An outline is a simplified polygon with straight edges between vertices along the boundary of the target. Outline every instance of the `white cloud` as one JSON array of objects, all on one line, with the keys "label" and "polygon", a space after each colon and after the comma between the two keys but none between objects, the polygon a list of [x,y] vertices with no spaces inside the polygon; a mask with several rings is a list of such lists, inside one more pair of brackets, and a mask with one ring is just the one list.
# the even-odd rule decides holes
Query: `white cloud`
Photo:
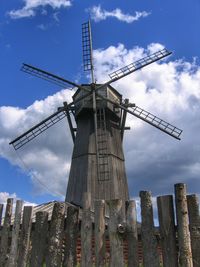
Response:
[{"label": "white cloud", "polygon": [[6,204],[7,203],[7,199],[9,198],[13,198],[16,199],[16,193],[10,194],[7,192],[0,192],[0,203],[2,204]]},{"label": "white cloud", "polygon": [[[4,214],[5,212],[5,207],[7,203],[7,199],[10,198],[14,199],[13,200],[13,208],[15,208],[16,200],[18,199],[20,198],[18,198],[16,193],[0,192],[0,204],[3,204],[4,206]],[[23,201],[23,205],[26,206],[30,205],[34,206],[37,204],[26,201]]]},{"label": "white cloud", "polygon": [[63,101],[71,102],[72,91],[67,90],[63,90],[53,95],[48,97],[44,100],[36,101],[30,106],[25,109],[21,109],[16,107],[0,107],[0,157],[7,158],[11,164],[18,166],[23,171],[28,174],[32,181],[34,186],[34,192],[41,193],[45,192],[62,197],[65,195],[66,188],[69,169],[70,156],[72,148],[72,143],[66,120],[66,118],[54,126],[45,133],[41,134],[36,140],[34,140],[21,149],[17,153],[14,153],[13,148],[8,144],[11,140],[56,111],[58,107],[63,105]]},{"label": "white cloud", "polygon": [[[152,64],[124,78],[113,84],[116,89],[132,102],[184,130],[182,138],[180,142],[167,135],[155,128],[130,115],[127,120],[127,126],[131,126],[132,130],[127,132],[124,139],[124,147],[127,171],[129,182],[130,196],[136,196],[140,190],[151,190],[153,196],[173,192],[173,184],[179,182],[187,182],[189,192],[195,193],[200,187],[199,173],[200,159],[200,149],[199,140],[200,122],[199,118],[200,108],[200,69],[195,60],[191,62],[180,60],[174,61],[170,56],[169,61],[164,60]],[[39,193],[48,192],[44,185],[55,195],[65,195],[67,181],[70,165],[72,149],[72,142],[67,122],[63,121],[52,127],[27,145],[19,152],[21,157],[30,169],[30,174],[35,190]],[[0,107],[0,156],[8,160],[12,164],[17,166],[25,171],[24,167],[13,152],[12,148],[8,145],[9,141],[52,113],[65,101],[70,102],[72,92],[68,90],[63,90],[52,96],[47,97],[44,101],[36,101],[30,106],[25,109],[14,107]],[[95,50],[94,54],[96,70],[95,74],[98,82],[108,81],[108,73],[143,57],[157,49],[163,49],[162,44],[151,44],[145,49],[138,46],[128,50],[122,44],[102,50]],[[42,184],[38,183],[38,179]]]},{"label": "white cloud", "polygon": [[128,23],[133,23],[133,22],[138,20],[143,17],[146,17],[150,15],[150,13],[145,11],[140,12],[138,11],[135,12],[135,15],[125,14],[120,10],[122,9],[117,8],[111,11],[109,11],[102,9],[100,5],[96,6],[94,6],[88,10],[90,13],[92,19],[96,22],[107,19],[109,17],[113,17],[121,21]]},{"label": "white cloud", "polygon": [[44,9],[45,6],[49,6],[55,9],[70,7],[71,5],[71,0],[24,0],[24,5],[21,9],[13,10],[12,10],[8,13],[11,18],[14,19],[18,19],[28,17],[32,17],[36,15],[36,12],[39,7],[42,7],[42,14],[46,14],[45,10]]}]

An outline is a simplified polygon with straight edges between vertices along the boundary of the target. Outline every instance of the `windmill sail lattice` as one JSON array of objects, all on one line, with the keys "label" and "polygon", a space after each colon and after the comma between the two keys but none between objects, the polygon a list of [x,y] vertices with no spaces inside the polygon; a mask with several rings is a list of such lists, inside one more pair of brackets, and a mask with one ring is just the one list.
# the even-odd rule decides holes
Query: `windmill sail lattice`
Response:
[{"label": "windmill sail lattice", "polygon": [[[180,140],[182,130],[134,104],[129,103],[128,98],[124,102],[121,94],[111,86],[112,83],[163,58],[171,54],[167,49],[163,49],[144,58],[143,58],[109,74],[110,80],[102,84],[97,84],[94,80],[94,71],[92,54],[92,45],[91,26],[89,22],[82,24],[82,36],[83,64],[84,70],[91,71],[91,83],[80,85],[51,73],[27,64],[23,64],[22,71],[51,82],[59,86],[66,88],[70,86],[78,88],[73,97],[73,101],[68,104],[64,101],[64,106],[60,108],[56,112],[9,143],[17,150],[65,117],[67,117],[74,145],[66,197],[66,201],[82,206],[83,204],[83,196],[85,192],[90,192],[92,197],[92,202],[96,199],[121,199],[125,202],[129,197],[128,188],[125,168],[122,142],[125,130],[127,130],[126,123],[126,115],[128,113],[144,121],[165,133],[175,138]],[[75,117],[71,121],[71,115]],[[76,128],[72,125],[76,122]]]},{"label": "windmill sail lattice", "polygon": [[182,132],[182,130],[165,121],[161,119],[149,112],[137,106],[136,106],[132,108],[129,108],[129,113],[131,113],[135,116],[139,118],[157,128],[166,133],[179,140],[180,140],[180,136]]},{"label": "windmill sail lattice", "polygon": [[52,126],[62,120],[66,115],[63,108],[61,109],[36,125],[17,138],[10,142],[9,144],[12,144],[15,150],[17,150],[32,140]]},{"label": "windmill sail lattice", "polygon": [[170,55],[173,52],[171,52],[166,49],[164,49],[143,58],[124,67],[109,74],[110,79],[111,77],[111,82],[113,82],[122,78],[144,67],[153,63],[165,57]]}]

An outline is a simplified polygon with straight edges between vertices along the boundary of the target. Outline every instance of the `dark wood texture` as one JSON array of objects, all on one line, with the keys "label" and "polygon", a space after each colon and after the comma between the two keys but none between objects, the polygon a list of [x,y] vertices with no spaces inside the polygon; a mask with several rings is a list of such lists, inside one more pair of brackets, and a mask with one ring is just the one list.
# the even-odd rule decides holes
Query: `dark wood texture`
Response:
[{"label": "dark wood texture", "polygon": [[75,203],[77,205],[83,206],[83,196],[84,192],[91,192],[92,203],[92,207],[94,207],[94,200],[103,199],[107,200],[116,199],[121,199],[125,201],[129,199],[127,181],[124,162],[124,158],[122,145],[121,134],[119,127],[120,120],[113,115],[110,111],[106,110],[106,124],[107,144],[109,167],[110,176],[109,180],[103,181],[98,181],[96,171],[96,152],[94,128],[93,117],[91,110],[86,110],[77,117],[77,132],[74,147],[68,185],[66,197],[67,202]]},{"label": "dark wood texture", "polygon": [[46,251],[47,247],[47,243],[48,223],[48,212],[42,211],[40,211],[36,213],[36,220],[34,233],[33,238],[31,254],[30,265],[32,267],[43,267],[45,256]]},{"label": "dark wood texture", "polygon": [[193,194],[187,196],[188,209],[189,215],[189,226],[191,238],[192,254],[193,262],[193,266],[195,267],[199,267],[200,265],[200,221],[199,204],[199,200],[197,195]]},{"label": "dark wood texture", "polygon": [[0,266],[3,267],[7,265],[8,260],[8,256],[9,240],[9,236],[11,220],[13,204],[13,199],[8,197],[7,202],[5,214],[3,225],[3,228],[1,236],[0,256]]},{"label": "dark wood texture", "polygon": [[32,223],[32,213],[33,207],[31,206],[25,206],[23,210],[23,216],[22,227],[20,235],[19,252],[18,258],[17,267],[26,267],[27,265],[28,260],[30,236]]},{"label": "dark wood texture", "polygon": [[95,230],[95,250],[96,262],[96,266],[101,267],[105,266],[105,201],[103,200],[96,200],[95,203],[95,216],[94,220]]},{"label": "dark wood texture", "polygon": [[157,197],[158,214],[159,220],[160,232],[161,238],[161,242],[163,257],[163,266],[166,267],[178,267],[178,254],[176,246],[176,237],[175,222],[174,215],[173,198],[170,194],[166,196],[161,196]]},{"label": "dark wood texture", "polygon": [[75,207],[71,206],[67,209],[66,227],[65,234],[65,241],[64,260],[63,267],[76,267],[77,265],[77,255],[76,251],[78,234],[79,234],[79,209]]},{"label": "dark wood texture", "polygon": [[140,191],[141,205],[141,215],[142,219],[141,230],[141,235],[143,251],[143,259],[144,267],[160,267],[160,262],[158,250],[158,246],[155,234],[153,218],[153,210],[152,206],[151,193],[147,191]]},{"label": "dark wood texture", "polygon": [[110,249],[110,267],[119,267],[124,266],[123,249],[123,237],[122,228],[125,228],[124,221],[125,223],[124,213],[125,213],[123,209],[124,205],[122,200],[116,199],[117,200],[112,200],[108,201],[109,209],[109,229]]},{"label": "dark wood texture", "polygon": [[128,267],[134,266],[135,267],[139,267],[138,252],[138,242],[137,223],[137,217],[136,204],[134,200],[131,200],[126,202],[126,221],[127,227],[126,234],[128,249]]},{"label": "dark wood texture", "polygon": [[187,204],[186,189],[186,185],[181,183],[179,184],[175,184],[175,191],[176,211],[177,223],[178,231],[178,235],[179,255],[179,263],[181,267],[191,267],[193,266],[192,257],[191,244],[189,228],[188,208]]},{"label": "dark wood texture", "polygon": [[49,234],[48,239],[48,245],[46,261],[46,266],[49,267],[59,267],[61,266],[62,256],[62,247],[63,239],[64,223],[65,209],[65,205],[64,203],[56,202],[54,205],[51,223],[50,226]]},{"label": "dark wood texture", "polygon": [[92,244],[92,228],[91,209],[91,194],[89,193],[84,193],[83,200],[83,209],[81,227],[81,267],[91,267],[92,265],[92,250],[91,252]]},{"label": "dark wood texture", "polygon": [[18,253],[18,248],[19,250],[18,243],[20,231],[20,227],[22,214],[23,201],[21,200],[17,200],[16,203],[15,214],[15,218],[12,230],[12,239],[11,243],[10,254],[8,262],[8,266],[11,267],[15,267],[16,265]]}]

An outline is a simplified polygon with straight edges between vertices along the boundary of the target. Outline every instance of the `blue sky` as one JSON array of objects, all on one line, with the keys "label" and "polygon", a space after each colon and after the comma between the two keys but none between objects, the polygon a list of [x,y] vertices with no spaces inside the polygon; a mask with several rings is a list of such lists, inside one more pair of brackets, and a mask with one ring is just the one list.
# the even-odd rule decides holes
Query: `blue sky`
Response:
[{"label": "blue sky", "polygon": [[[0,11],[0,60],[1,78],[0,103],[0,153],[1,187],[2,196],[14,194],[18,197],[31,202],[39,203],[61,197],[65,192],[72,148],[72,144],[66,122],[62,123],[47,134],[35,141],[18,155],[8,146],[8,142],[22,132],[53,112],[66,98],[69,102],[72,92],[65,90],[19,71],[23,62],[28,63],[80,83],[88,80],[82,69],[81,24],[91,17],[96,74],[98,81],[106,81],[112,64],[117,68],[127,64],[151,51],[163,46],[174,52],[168,59],[153,65],[113,85],[126,97],[137,100],[137,104],[176,125],[184,130],[183,140],[179,142],[173,140],[151,127],[129,117],[128,122],[132,127],[131,131],[127,133],[124,145],[130,192],[131,197],[138,195],[139,190],[151,190],[155,195],[173,192],[173,184],[177,182],[187,182],[189,191],[199,193],[200,184],[199,180],[200,160],[199,134],[200,126],[198,115],[200,104],[200,82],[199,57],[200,37],[199,33],[200,19],[200,2],[196,0],[158,1],[130,0],[105,1],[29,0],[16,0],[10,1],[2,0]],[[52,170],[49,166],[53,163],[60,168],[59,172]],[[51,143],[55,138],[57,146],[51,148]],[[48,170],[55,175],[48,179]],[[27,168],[19,160],[20,155]]]}]

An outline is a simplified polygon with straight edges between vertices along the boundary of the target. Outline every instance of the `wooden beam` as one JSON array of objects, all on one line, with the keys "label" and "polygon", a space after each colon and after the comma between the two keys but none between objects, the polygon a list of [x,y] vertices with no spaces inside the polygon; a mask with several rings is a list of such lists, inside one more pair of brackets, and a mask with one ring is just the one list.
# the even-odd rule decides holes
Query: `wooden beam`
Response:
[{"label": "wooden beam", "polygon": [[[123,140],[125,127],[126,119],[127,115],[127,111],[125,110],[123,110],[121,122],[120,128],[121,126],[121,140]],[[125,102],[124,102],[126,106],[127,107],[128,107],[129,99],[125,99]]]},{"label": "wooden beam", "polygon": [[63,102],[65,109],[66,114],[68,121],[71,134],[73,142],[74,144],[75,140],[75,136],[74,129],[70,115],[68,106],[67,102]]}]

